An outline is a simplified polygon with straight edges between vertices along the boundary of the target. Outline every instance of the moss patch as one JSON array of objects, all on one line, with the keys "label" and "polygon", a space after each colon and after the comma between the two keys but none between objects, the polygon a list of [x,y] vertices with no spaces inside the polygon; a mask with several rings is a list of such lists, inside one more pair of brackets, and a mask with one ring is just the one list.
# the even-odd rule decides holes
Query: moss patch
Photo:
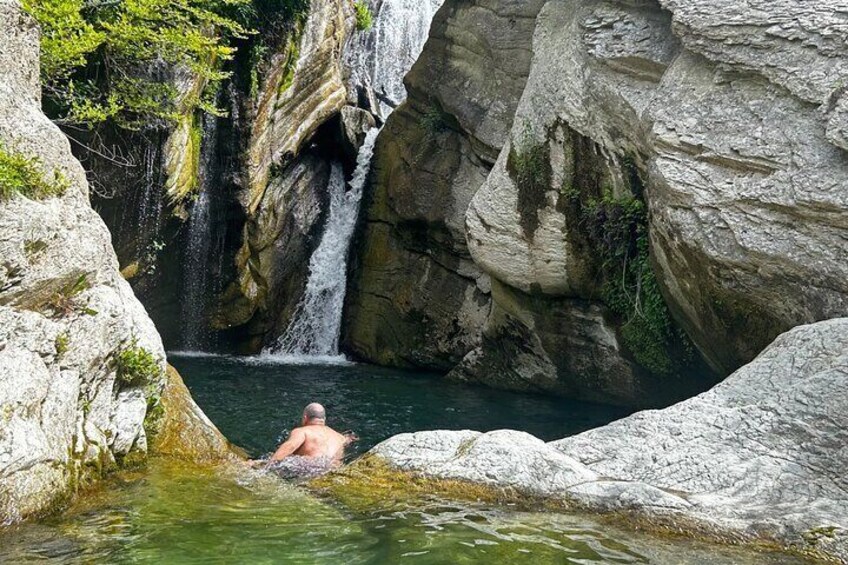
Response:
[{"label": "moss patch", "polygon": [[530,131],[527,127],[520,138],[512,142],[508,156],[506,167],[510,177],[517,186],[518,210],[520,217],[520,223],[525,236],[532,239],[539,226],[538,212],[546,203],[546,194],[551,188],[552,171],[550,163],[550,149],[547,142],[537,142]]},{"label": "moss patch", "polygon": [[381,457],[373,454],[367,454],[357,461],[334,472],[311,481],[308,485],[311,489],[338,500],[355,512],[371,512],[384,509],[407,506],[412,504],[435,500],[457,500],[496,505],[509,505],[529,509],[562,509],[566,505],[562,502],[531,497],[513,490],[459,480],[439,479],[406,472],[394,468]]}]

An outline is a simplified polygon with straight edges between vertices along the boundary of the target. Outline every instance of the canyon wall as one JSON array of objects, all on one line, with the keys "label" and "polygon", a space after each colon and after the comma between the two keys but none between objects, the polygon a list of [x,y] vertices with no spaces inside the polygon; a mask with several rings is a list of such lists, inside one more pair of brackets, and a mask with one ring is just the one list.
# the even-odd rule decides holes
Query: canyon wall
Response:
[{"label": "canyon wall", "polygon": [[449,370],[480,340],[482,326],[490,310],[490,280],[471,260],[466,243],[464,214],[469,202],[485,179],[506,138],[511,120],[530,68],[532,35],[541,1],[480,1],[464,3],[447,2],[435,17],[425,49],[405,80],[409,100],[391,115],[379,137],[372,172],[373,181],[363,215],[363,226],[357,243],[344,332],[344,346],[356,355],[381,364]]},{"label": "canyon wall", "polygon": [[[1,0],[0,5],[0,77],[0,151],[24,161],[61,194],[41,198],[17,193],[8,162],[4,160],[3,197],[0,201],[0,526],[52,511],[83,486],[118,467],[143,462],[160,423],[182,421],[224,441],[184,391],[181,404],[193,407],[192,414],[172,415],[161,397],[166,394],[165,355],[157,330],[118,269],[118,264],[106,226],[89,203],[89,188],[84,169],[71,153],[69,141],[41,111],[39,72],[39,31],[33,20],[22,12],[16,0]],[[173,443],[184,443],[192,435],[177,431]]]},{"label": "canyon wall", "polygon": [[[621,404],[658,406],[686,397],[749,361],[776,336],[793,326],[848,314],[848,161],[845,114],[848,34],[837,3],[830,1],[761,3],[648,1],[552,0],[540,5],[502,1],[447,4],[434,22],[430,42],[407,80],[411,98],[390,120],[378,143],[371,197],[349,301],[348,348],[360,356],[376,362],[448,370],[452,378],[520,390],[532,390]],[[500,68],[523,75],[521,63],[503,67],[490,58],[503,40],[511,56],[531,57],[528,79],[503,80]],[[506,18],[499,27],[485,25],[495,14]]]}]

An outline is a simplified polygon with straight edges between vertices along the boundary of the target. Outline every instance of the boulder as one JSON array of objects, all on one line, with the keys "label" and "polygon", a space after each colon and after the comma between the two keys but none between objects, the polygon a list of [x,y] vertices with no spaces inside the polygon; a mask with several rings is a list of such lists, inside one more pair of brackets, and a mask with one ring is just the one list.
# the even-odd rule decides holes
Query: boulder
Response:
[{"label": "boulder", "polygon": [[398,435],[376,446],[372,453],[397,469],[440,479],[464,480],[548,498],[590,510],[628,512],[637,523],[727,541],[764,541],[820,557],[848,563],[848,479],[838,471],[848,465],[848,396],[842,393],[848,376],[848,317],[798,327],[780,336],[755,359],[709,391],[666,409],[640,412],[606,426],[547,444],[521,432],[432,431]]},{"label": "boulder", "polygon": [[[68,138],[42,113],[38,77],[39,32],[34,21],[21,10],[17,0],[0,0],[0,33],[4,38],[0,51],[0,142],[4,150],[21,154],[37,163],[47,180],[62,179],[67,188],[63,195],[35,201],[17,193],[0,203],[0,526],[56,510],[82,486],[118,467],[142,462],[149,450],[150,407],[157,405],[164,389],[167,395],[162,404],[170,432],[187,438],[188,430],[176,429],[176,422],[192,431],[192,437],[213,437],[215,430],[179,385],[165,380],[165,353],[156,328],[120,273],[108,229],[89,203],[89,187],[83,167],[72,155]],[[215,442],[208,440],[204,448],[211,451]]]},{"label": "boulder", "polygon": [[[157,331],[120,273],[107,228],[88,203],[88,186],[82,166],[71,154],[69,141],[41,111],[38,66],[39,30],[15,0],[0,1],[0,28],[5,39],[0,52],[0,141],[5,149],[37,160],[47,180],[60,175],[67,186],[64,196],[35,201],[17,194],[0,203],[0,376],[0,523],[8,523],[50,511],[74,492],[78,485],[148,451],[144,423],[148,400],[159,394],[165,356]],[[146,352],[154,366],[146,382],[128,382],[117,377],[116,358],[129,349]]]},{"label": "boulder", "polygon": [[[757,3],[652,1],[648,2],[578,1],[548,2],[537,19],[532,67],[508,139],[491,173],[469,204],[467,215],[469,249],[476,265],[493,278],[515,290],[503,307],[493,306],[482,343],[453,374],[462,379],[493,383],[494,373],[533,373],[526,368],[552,363],[560,388],[589,399],[605,394],[609,401],[649,406],[659,382],[680,383],[677,399],[709,381],[709,372],[723,377],[750,360],[779,334],[797,325],[848,314],[848,248],[844,244],[848,227],[848,165],[844,143],[847,33],[831,1]],[[663,375],[641,361],[640,343],[624,335],[627,321],[611,310],[601,289],[608,278],[602,272],[607,259],[587,247],[585,209],[603,199],[642,199],[648,207],[646,223],[651,267],[671,317],[693,344],[712,371],[698,370],[699,360]],[[499,335],[507,336],[509,348],[532,342],[545,344],[548,317],[578,315],[587,300],[603,314],[589,324],[607,328],[578,350],[566,344],[560,362],[551,344],[509,364],[497,360]],[[516,157],[538,148],[534,177],[521,176]],[[574,371],[568,362],[575,354],[594,359],[601,372]],[[534,305],[542,300],[553,305],[540,312]],[[515,380],[515,389],[529,386],[525,378]],[[501,312],[510,311],[511,332]],[[504,371],[491,371],[494,362]]]}]

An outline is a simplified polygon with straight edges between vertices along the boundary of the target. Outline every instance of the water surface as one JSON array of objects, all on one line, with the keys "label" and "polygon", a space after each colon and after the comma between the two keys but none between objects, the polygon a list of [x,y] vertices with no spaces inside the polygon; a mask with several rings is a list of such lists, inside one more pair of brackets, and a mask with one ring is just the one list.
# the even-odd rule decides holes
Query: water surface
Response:
[{"label": "water surface", "polygon": [[554,440],[605,424],[629,413],[624,409],[549,397],[508,392],[447,382],[435,376],[356,364],[311,366],[282,364],[227,357],[171,356],[171,363],[179,370],[196,401],[229,439],[256,456],[272,451],[294,425],[298,425],[304,405],[313,402],[324,403],[328,413],[328,424],[340,431],[354,430],[361,439],[354,447],[354,453],[364,452],[377,443],[395,434],[430,429],[471,429],[481,431],[509,428],[524,430],[545,440]]},{"label": "water surface", "polygon": [[[802,561],[784,555],[643,535],[598,522],[585,516],[521,511],[431,498],[408,503],[367,506],[356,501],[350,507],[284,482],[272,475],[238,466],[212,469],[153,459],[146,470],[120,473],[86,494],[68,512],[38,524],[23,524],[0,532],[0,563],[231,564],[402,564],[422,565],[480,563],[541,564],[604,564],[795,565]],[[257,454],[270,450],[307,402],[318,399],[327,405],[332,424],[357,430],[361,436],[360,451],[395,433],[430,428],[523,428],[548,440],[598,425],[621,414],[617,409],[450,384],[428,377],[362,366],[298,367],[250,363],[230,358],[172,358],[200,404],[230,438]]]}]

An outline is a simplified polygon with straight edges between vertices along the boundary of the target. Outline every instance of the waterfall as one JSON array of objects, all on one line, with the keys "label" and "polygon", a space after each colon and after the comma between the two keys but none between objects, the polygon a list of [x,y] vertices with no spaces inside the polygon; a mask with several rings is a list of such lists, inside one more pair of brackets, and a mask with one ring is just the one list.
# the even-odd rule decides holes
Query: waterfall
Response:
[{"label": "waterfall", "polygon": [[216,246],[213,245],[214,227],[212,180],[216,167],[214,163],[217,143],[217,117],[204,114],[200,161],[198,173],[199,192],[190,212],[183,265],[183,292],[181,296],[183,348],[192,351],[199,351],[209,347],[208,311],[210,288],[210,266]]},{"label": "waterfall", "polygon": [[[291,323],[275,344],[264,352],[281,362],[345,361],[338,348],[347,280],[347,262],[351,241],[358,217],[364,184],[367,178],[379,129],[374,128],[367,133],[365,141],[358,153],[355,172],[346,191],[341,164],[333,163],[328,189],[330,206],[322,238],[310,259],[306,289],[293,314]],[[350,72],[349,89],[369,92],[370,108],[383,122],[398,104],[405,100],[406,94],[403,78],[418,58],[427,40],[432,19],[444,0],[369,0],[374,17],[372,30],[355,33],[345,49],[344,62]]]},{"label": "waterfall", "polygon": [[364,89],[374,94],[377,106],[373,109],[384,121],[394,108],[406,98],[406,91],[403,82],[403,78],[418,58],[427,40],[432,19],[444,0],[370,0],[369,4],[374,16],[372,29],[368,31],[355,33],[345,52],[345,65],[351,72],[349,86],[355,91]]},{"label": "waterfall", "polygon": [[346,192],[343,171],[340,163],[333,163],[328,189],[329,195],[329,210],[325,229],[318,246],[310,258],[308,279],[304,294],[296,308],[291,323],[277,343],[269,352],[296,361],[300,358],[331,357],[339,356],[338,346],[347,281],[347,261],[352,237],[357,221],[363,190],[369,171],[378,129],[374,128],[367,133],[365,141],[359,151],[355,171]]}]

